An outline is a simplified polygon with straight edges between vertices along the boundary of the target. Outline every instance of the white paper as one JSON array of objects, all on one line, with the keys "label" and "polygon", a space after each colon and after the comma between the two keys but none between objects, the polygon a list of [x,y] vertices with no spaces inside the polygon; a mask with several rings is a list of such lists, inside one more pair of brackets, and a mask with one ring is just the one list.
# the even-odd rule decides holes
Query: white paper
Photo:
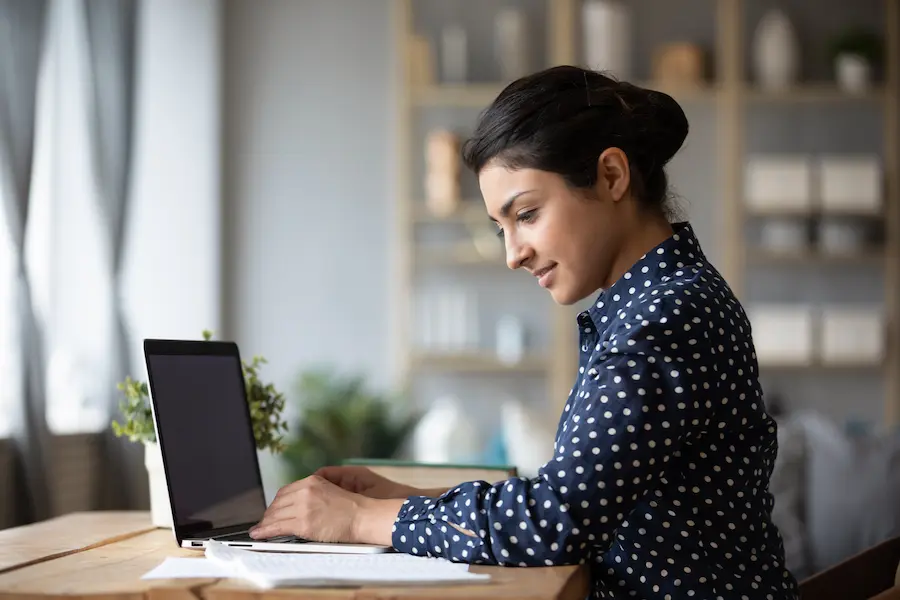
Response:
[{"label": "white paper", "polygon": [[211,541],[204,558],[168,557],[159,565],[144,575],[142,579],[215,578],[232,578],[248,581],[262,588],[289,587],[335,587],[385,585],[444,585],[489,582],[490,575],[470,573],[467,564],[455,563],[443,559],[418,557],[400,553],[360,554],[290,553],[257,552],[234,548]]},{"label": "white paper", "polygon": [[211,542],[206,550],[206,558],[225,569],[232,569],[237,577],[248,580],[263,588],[298,586],[310,587],[329,586],[398,585],[442,585],[468,583],[483,583],[490,580],[490,575],[470,573],[467,564],[455,563],[445,559],[418,557],[400,553],[366,554],[286,553],[256,552],[230,547],[220,543]]},{"label": "white paper", "polygon": [[202,557],[194,558],[168,557],[159,565],[144,575],[141,579],[166,579],[189,578],[228,578],[234,576],[235,572],[234,568],[214,562]]}]

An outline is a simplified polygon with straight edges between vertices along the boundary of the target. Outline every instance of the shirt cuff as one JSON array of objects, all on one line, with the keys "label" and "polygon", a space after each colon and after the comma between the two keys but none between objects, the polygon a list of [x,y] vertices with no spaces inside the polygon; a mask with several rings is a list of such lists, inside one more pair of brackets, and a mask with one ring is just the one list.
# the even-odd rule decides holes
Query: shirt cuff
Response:
[{"label": "shirt cuff", "polygon": [[441,557],[452,561],[471,562],[483,557],[484,544],[482,539],[465,535],[450,524],[448,518],[442,514],[440,519],[435,513],[438,500],[431,497],[413,496],[406,499],[399,512],[395,521],[392,534],[392,546],[399,552],[419,556]]}]

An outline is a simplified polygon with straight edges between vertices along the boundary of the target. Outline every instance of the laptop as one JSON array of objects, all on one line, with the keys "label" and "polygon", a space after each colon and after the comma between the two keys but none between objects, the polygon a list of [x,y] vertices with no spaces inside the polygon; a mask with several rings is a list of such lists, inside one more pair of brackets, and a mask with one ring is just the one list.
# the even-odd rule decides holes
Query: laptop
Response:
[{"label": "laptop", "polygon": [[238,347],[234,342],[145,339],[144,345],[153,418],[163,461],[173,519],[173,531],[179,546],[187,548],[205,548],[210,540],[253,550],[289,552],[352,553],[378,553],[392,551],[390,547],[361,544],[319,543],[292,536],[263,540],[253,540],[247,530],[262,519],[266,505]]}]

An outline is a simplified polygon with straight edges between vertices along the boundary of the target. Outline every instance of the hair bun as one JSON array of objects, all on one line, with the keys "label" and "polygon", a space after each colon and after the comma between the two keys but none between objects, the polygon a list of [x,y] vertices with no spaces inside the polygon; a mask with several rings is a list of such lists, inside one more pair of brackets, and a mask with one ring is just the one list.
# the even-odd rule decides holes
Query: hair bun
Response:
[{"label": "hair bun", "polygon": [[640,142],[647,145],[648,149],[655,158],[659,165],[666,165],[681,148],[689,132],[689,125],[688,120],[680,104],[671,96],[661,91],[638,88],[645,96],[645,100],[641,104],[647,107],[647,114],[641,116],[645,119],[646,126],[638,129],[646,136]]}]

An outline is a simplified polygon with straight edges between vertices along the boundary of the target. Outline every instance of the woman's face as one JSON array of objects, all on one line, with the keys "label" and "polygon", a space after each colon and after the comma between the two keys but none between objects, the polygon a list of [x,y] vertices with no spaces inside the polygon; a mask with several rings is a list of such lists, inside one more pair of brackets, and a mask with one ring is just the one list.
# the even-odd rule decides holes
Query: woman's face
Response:
[{"label": "woman's face", "polygon": [[479,174],[479,182],[489,216],[503,233],[507,262],[510,269],[523,268],[538,278],[538,284],[547,289],[558,304],[570,305],[612,284],[611,275],[633,219],[634,202],[620,202],[628,190],[629,176],[627,159],[619,149],[609,149],[598,159],[598,181],[594,189],[588,191],[572,189],[559,174],[533,169],[511,170],[491,160]]}]

